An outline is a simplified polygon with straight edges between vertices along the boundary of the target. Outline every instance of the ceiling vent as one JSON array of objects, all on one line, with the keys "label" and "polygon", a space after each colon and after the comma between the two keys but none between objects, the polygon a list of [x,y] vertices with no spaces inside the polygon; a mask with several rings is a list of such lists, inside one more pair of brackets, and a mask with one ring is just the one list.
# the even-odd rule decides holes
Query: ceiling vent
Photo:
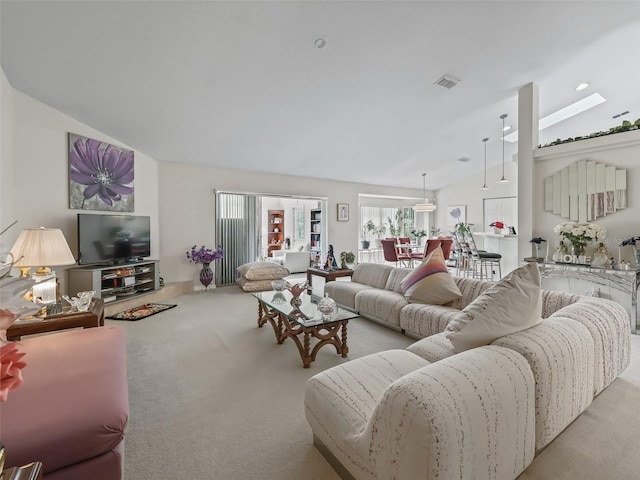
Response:
[{"label": "ceiling vent", "polygon": [[445,75],[435,82],[435,85],[437,85],[450,89],[456,86],[460,81],[461,80],[459,80],[447,75]]},{"label": "ceiling vent", "polygon": [[622,116],[626,115],[630,113],[629,111],[625,111],[623,112],[613,116],[613,117],[611,118],[616,119]]},{"label": "ceiling vent", "polygon": [[470,162],[470,158],[468,157],[462,157],[457,160],[458,161],[464,163],[468,162],[469,160]]}]

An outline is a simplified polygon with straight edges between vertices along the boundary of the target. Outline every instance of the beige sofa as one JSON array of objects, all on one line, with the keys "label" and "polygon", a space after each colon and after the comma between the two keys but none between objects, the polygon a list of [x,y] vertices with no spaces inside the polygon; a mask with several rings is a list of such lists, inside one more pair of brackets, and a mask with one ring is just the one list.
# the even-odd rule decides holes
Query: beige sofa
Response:
[{"label": "beige sofa", "polygon": [[[409,303],[402,293],[400,286],[401,280],[413,270],[409,268],[392,267],[388,265],[369,263],[356,264],[351,282],[330,282],[326,284],[323,291],[338,303],[359,313],[362,317],[376,321],[398,329],[416,338],[426,337],[442,332],[451,319],[494,283],[492,282],[463,277],[453,277],[462,294],[461,298],[444,305],[430,305],[419,303]],[[561,308],[586,297],[558,292],[543,290],[542,315],[545,319]]]},{"label": "beige sofa", "polygon": [[324,290],[342,304],[363,312],[369,317],[422,338],[403,351],[393,350],[370,355],[324,371],[308,381],[305,397],[305,414],[314,434],[314,443],[344,478],[369,479],[441,479],[445,478],[514,479],[530,464],[534,457],[581,414],[590,404],[629,364],[630,352],[628,315],[623,307],[611,301],[554,292],[542,292],[542,322],[528,329],[500,337],[489,345],[457,353],[443,331],[453,316],[491,286],[492,282],[470,279],[455,279],[463,297],[445,306],[409,304],[396,289],[404,269],[362,264],[355,271],[352,282],[330,282]]}]

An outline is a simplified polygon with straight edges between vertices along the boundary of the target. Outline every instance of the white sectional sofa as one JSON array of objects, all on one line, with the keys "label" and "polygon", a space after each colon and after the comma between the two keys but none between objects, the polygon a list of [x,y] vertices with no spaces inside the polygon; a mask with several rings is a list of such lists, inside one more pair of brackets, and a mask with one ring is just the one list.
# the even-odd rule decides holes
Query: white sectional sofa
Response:
[{"label": "white sectional sofa", "polygon": [[329,282],[324,291],[340,303],[360,311],[361,315],[403,330],[420,339],[404,351],[386,351],[351,361],[318,374],[308,381],[305,398],[305,414],[314,434],[314,442],[343,478],[368,479],[514,479],[523,472],[540,450],[544,448],[586,409],[595,397],[614,381],[629,364],[630,352],[628,315],[623,307],[611,301],[556,292],[542,291],[542,321],[530,328],[499,337],[488,345],[457,353],[445,328],[459,312],[492,286],[494,282],[462,278],[454,279],[462,294],[460,299],[441,306],[409,303],[398,289],[398,281],[411,270],[371,264],[357,266],[352,282]]}]

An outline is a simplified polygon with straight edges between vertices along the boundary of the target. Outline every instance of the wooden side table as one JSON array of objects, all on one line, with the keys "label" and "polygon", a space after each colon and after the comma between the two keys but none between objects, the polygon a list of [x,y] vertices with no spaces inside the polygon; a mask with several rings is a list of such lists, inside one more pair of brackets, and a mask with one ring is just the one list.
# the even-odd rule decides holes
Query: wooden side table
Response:
[{"label": "wooden side table", "polygon": [[306,273],[308,285],[307,286],[307,291],[310,295],[312,291],[312,276],[316,276],[324,278],[327,283],[335,280],[340,277],[351,277],[354,272],[352,269],[344,269],[326,270],[318,268],[309,268]]},{"label": "wooden side table", "polygon": [[33,317],[22,319],[17,321],[7,329],[7,336],[8,340],[19,340],[21,336],[44,333],[49,332],[79,327],[86,328],[90,328],[104,326],[104,303],[102,299],[98,298],[94,298],[90,309],[85,312],[70,312],[42,317]]},{"label": "wooden side table", "polygon": [[20,467],[12,467],[1,472],[0,478],[3,480],[42,480],[42,462],[33,462],[33,463]]}]

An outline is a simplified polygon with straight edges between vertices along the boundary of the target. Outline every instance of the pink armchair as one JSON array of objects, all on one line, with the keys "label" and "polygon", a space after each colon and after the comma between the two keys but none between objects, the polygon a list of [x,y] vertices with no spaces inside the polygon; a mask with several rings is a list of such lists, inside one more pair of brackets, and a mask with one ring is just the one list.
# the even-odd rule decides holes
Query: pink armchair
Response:
[{"label": "pink armchair", "polygon": [[129,414],[126,366],[126,350],[124,330],[120,327],[110,326],[79,330],[74,330],[20,340],[20,350],[26,353],[24,360],[28,365],[23,369],[24,384],[9,394],[7,401],[0,404],[1,439],[6,449],[6,467],[19,466],[35,461],[43,462],[44,480],[119,480],[123,478],[124,451],[124,436]]}]

